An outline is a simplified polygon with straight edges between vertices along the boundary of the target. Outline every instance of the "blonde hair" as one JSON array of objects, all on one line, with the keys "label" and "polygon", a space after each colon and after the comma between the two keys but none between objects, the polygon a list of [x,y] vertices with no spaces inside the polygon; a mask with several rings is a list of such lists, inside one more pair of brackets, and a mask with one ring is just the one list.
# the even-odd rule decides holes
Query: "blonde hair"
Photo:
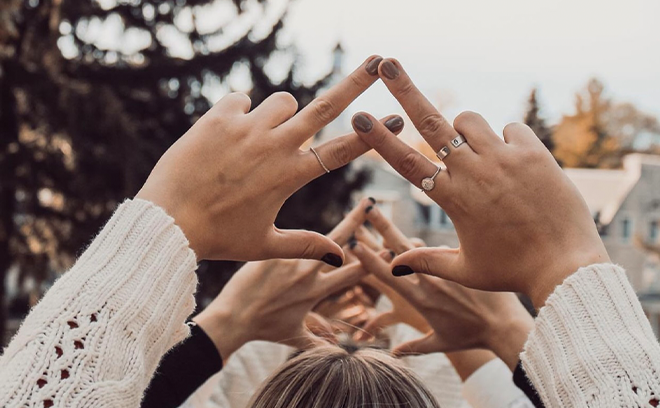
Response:
[{"label": "blonde hair", "polygon": [[293,358],[286,363],[262,385],[248,405],[252,408],[365,408],[375,407],[440,408],[432,395],[414,374],[401,365],[401,363],[384,352],[372,349],[342,348],[335,346],[323,346],[305,352]]}]

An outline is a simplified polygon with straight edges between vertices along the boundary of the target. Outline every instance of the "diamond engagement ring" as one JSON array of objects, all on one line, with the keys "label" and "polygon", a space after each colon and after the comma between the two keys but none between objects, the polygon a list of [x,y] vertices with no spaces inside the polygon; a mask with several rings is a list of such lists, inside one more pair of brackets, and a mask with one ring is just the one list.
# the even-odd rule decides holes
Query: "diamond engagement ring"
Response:
[{"label": "diamond engagement ring", "polygon": [[434,175],[430,177],[426,178],[424,178],[421,182],[422,192],[427,192],[432,190],[435,186],[435,182],[434,180],[439,173],[441,172],[442,168],[438,167]]}]

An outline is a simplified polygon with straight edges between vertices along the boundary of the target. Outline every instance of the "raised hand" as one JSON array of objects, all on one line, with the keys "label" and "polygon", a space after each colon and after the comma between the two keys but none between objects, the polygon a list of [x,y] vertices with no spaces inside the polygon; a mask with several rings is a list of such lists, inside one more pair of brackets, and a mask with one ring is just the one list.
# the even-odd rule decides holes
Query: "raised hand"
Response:
[{"label": "raised hand", "polygon": [[223,359],[227,361],[233,352],[249,341],[262,340],[285,344],[302,349],[322,344],[325,340],[313,335],[311,330],[318,332],[319,325],[310,320],[309,313],[320,300],[340,290],[357,284],[366,274],[358,262],[324,273],[320,271],[320,263],[313,261],[287,260],[268,260],[248,263],[235,274],[214,301],[194,319],[212,339]]},{"label": "raised hand", "polygon": [[[254,260],[273,258],[302,258],[321,259],[335,267],[343,263],[343,253],[340,247],[329,238],[307,231],[282,231],[273,226],[275,218],[285,200],[304,185],[323,174],[325,170],[313,152],[299,149],[302,144],[334,119],[357,97],[378,79],[374,69],[381,57],[373,56],[347,78],[308,105],[297,114],[297,103],[290,94],[275,93],[250,113],[251,100],[245,95],[234,93],[223,98],[162,156],[137,197],[151,201],[165,209],[182,229],[199,259]],[[322,163],[330,170],[342,167],[371,148],[354,133],[330,141],[316,148]],[[399,117],[390,117],[382,121],[395,131],[400,130],[403,122]]]},{"label": "raised hand", "polygon": [[[513,291],[526,293],[538,308],[543,305],[548,295],[568,276],[583,266],[610,261],[585,202],[550,154],[529,127],[518,123],[507,125],[501,139],[479,114],[468,112],[458,115],[452,126],[417,89],[398,61],[388,59],[380,63],[379,75],[395,98],[399,101],[427,143],[443,158],[446,168],[433,179],[434,183],[425,182],[428,196],[445,210],[454,223],[460,244],[458,249],[427,248],[415,249],[399,256],[393,262],[393,274],[402,275],[418,272],[442,277],[476,289]],[[392,135],[388,130],[367,113],[359,113],[352,119],[355,131],[402,175],[420,189],[424,179],[431,179],[438,167],[420,153]],[[460,135],[466,140],[456,139]]]}]

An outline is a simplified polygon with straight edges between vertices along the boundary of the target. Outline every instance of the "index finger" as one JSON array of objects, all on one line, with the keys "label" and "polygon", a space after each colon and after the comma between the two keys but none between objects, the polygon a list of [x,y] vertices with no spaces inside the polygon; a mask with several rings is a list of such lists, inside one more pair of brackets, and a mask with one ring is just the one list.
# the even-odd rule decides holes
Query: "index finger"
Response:
[{"label": "index finger", "polygon": [[280,126],[295,139],[294,141],[298,146],[306,140],[317,133],[341,114],[354,100],[379,79],[377,68],[383,57],[375,55],[365,61],[362,65],[336,85],[320,96],[315,99],[291,119]]},{"label": "index finger", "polygon": [[413,243],[393,222],[383,215],[381,211],[376,206],[367,213],[366,218],[381,235],[383,238],[387,247],[392,250],[398,255],[416,247]]},{"label": "index finger", "polygon": [[376,203],[372,198],[363,198],[356,207],[351,210],[344,218],[331,232],[326,236],[338,244],[338,245],[343,246],[347,243],[350,237],[353,236],[358,227],[362,225],[366,219],[366,209]]},{"label": "index finger", "polygon": [[397,99],[408,115],[420,133],[427,142],[436,152],[448,144],[453,139],[459,135],[456,131],[424,95],[419,90],[397,60],[393,59],[387,59],[380,64],[380,71],[383,81],[393,96]]}]

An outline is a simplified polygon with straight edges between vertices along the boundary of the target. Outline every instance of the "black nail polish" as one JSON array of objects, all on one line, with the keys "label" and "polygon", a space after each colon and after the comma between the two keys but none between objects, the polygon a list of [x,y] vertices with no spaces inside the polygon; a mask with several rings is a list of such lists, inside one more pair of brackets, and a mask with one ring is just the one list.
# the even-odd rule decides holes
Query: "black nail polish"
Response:
[{"label": "black nail polish", "polygon": [[381,70],[384,76],[389,79],[392,80],[396,79],[400,74],[399,70],[394,63],[388,60],[382,63],[382,65]]},{"label": "black nail polish", "polygon": [[368,197],[368,198],[373,204],[377,204],[375,203],[377,202],[375,198],[371,197]]},{"label": "black nail polish", "polygon": [[365,213],[369,213],[373,208],[373,206],[369,206],[365,209]]},{"label": "black nail polish", "polygon": [[353,124],[356,129],[361,132],[366,133],[370,132],[373,128],[373,124],[370,119],[366,116],[362,114],[358,114],[354,116],[353,120]]},{"label": "black nail polish", "polygon": [[402,118],[397,116],[389,119],[384,124],[392,133],[396,133],[403,129],[404,125],[404,122]]},{"label": "black nail polish", "polygon": [[349,247],[352,251],[356,246],[358,242],[356,241],[358,240],[353,239],[348,242],[349,246]]},{"label": "black nail polish", "polygon": [[373,76],[378,74],[378,69],[380,62],[384,59],[381,57],[376,57],[368,63],[367,64],[365,68],[368,74],[372,75]]},{"label": "black nail polish", "polygon": [[343,261],[341,257],[335,254],[331,253],[328,253],[322,257],[321,260],[322,261],[329,265],[336,267],[341,267],[343,263]]},{"label": "black nail polish", "polygon": [[396,253],[395,252],[390,250],[389,253],[391,258],[394,259],[396,257]]},{"label": "black nail polish", "polygon": [[414,272],[409,266],[403,265],[398,265],[393,268],[392,273],[393,275],[398,277],[405,276],[409,275],[414,273]]}]

